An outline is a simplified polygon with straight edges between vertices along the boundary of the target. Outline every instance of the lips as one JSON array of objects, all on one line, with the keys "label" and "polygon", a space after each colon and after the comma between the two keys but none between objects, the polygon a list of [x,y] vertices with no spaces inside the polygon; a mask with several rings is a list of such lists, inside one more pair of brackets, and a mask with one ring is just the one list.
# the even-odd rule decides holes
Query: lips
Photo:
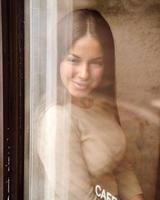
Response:
[{"label": "lips", "polygon": [[88,83],[79,81],[72,81],[72,83],[74,86],[76,88],[80,90],[84,90],[87,89],[88,85]]}]

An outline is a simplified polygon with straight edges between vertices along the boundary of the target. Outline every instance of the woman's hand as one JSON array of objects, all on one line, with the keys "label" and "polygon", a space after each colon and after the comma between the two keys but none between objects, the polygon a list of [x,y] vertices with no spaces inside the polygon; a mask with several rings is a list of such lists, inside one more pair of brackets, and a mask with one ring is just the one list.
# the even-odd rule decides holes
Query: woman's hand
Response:
[{"label": "woman's hand", "polygon": [[140,195],[137,195],[130,199],[131,200],[144,200],[144,198],[142,194],[138,194]]}]

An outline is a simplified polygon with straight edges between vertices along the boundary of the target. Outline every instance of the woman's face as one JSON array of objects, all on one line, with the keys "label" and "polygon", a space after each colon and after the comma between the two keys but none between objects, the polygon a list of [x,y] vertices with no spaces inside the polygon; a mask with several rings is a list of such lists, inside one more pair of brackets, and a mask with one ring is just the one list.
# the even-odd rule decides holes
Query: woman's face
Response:
[{"label": "woman's face", "polygon": [[60,73],[61,79],[65,87],[71,95],[71,96],[76,97],[85,97],[89,94],[96,88],[98,87],[102,79],[103,73],[104,71],[103,52],[102,48],[100,44],[96,39],[89,35],[87,35],[74,42],[76,43],[72,46],[67,55],[64,59],[60,64]]}]

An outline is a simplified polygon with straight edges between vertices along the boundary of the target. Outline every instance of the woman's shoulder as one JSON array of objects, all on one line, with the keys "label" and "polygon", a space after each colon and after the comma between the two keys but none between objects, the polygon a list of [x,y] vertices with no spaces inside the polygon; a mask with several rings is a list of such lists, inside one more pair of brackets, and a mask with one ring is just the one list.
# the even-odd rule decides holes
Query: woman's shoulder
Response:
[{"label": "woman's shoulder", "polygon": [[62,112],[66,112],[65,113],[67,112],[67,107],[62,105],[53,104],[52,106],[52,104],[47,106],[42,110],[40,112],[40,117],[41,119],[46,118],[51,118],[61,115],[62,117]]},{"label": "woman's shoulder", "polygon": [[43,107],[39,108],[36,114],[35,115],[35,125],[37,134],[39,135],[43,132],[50,133],[51,130],[54,130],[57,125],[57,121],[61,121],[60,118],[61,114],[60,114],[62,109],[61,106],[57,105],[50,105]]},{"label": "woman's shoulder", "polygon": [[45,111],[46,114],[51,114],[57,112],[59,112],[62,108],[63,106],[55,104],[51,104],[51,105],[46,106]]},{"label": "woman's shoulder", "polygon": [[41,110],[38,117],[37,124],[37,133],[39,138],[47,141],[55,135],[58,127],[60,128],[60,121],[62,124],[63,113],[62,115],[63,110],[63,106],[57,105],[48,105],[48,106]]}]

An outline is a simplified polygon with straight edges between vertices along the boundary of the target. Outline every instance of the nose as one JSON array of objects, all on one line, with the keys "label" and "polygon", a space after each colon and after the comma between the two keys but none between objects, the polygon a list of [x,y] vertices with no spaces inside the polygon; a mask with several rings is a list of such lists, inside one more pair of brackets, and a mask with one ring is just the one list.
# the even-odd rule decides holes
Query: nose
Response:
[{"label": "nose", "polygon": [[82,80],[87,80],[89,77],[89,67],[87,63],[85,63],[81,65],[79,71],[79,78],[84,79]]}]

